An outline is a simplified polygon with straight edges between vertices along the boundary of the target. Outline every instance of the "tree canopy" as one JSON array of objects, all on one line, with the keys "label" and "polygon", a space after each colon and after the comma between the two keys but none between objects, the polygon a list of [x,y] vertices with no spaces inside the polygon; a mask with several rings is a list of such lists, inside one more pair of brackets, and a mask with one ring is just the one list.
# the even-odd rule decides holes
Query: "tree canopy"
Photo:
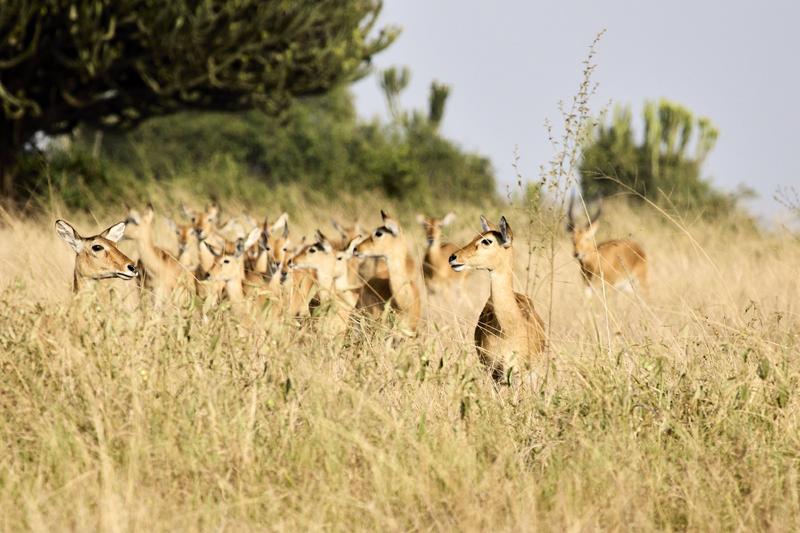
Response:
[{"label": "tree canopy", "polygon": [[703,163],[715,145],[719,132],[710,119],[696,116],[684,106],[665,100],[645,103],[643,114],[644,131],[640,139],[636,139],[632,112],[628,106],[616,106],[609,119],[602,120],[592,132],[584,148],[580,168],[582,190],[587,197],[604,196],[618,193],[633,194],[660,203],[667,203],[683,208],[725,208],[732,204],[733,198],[718,191],[702,175]]},{"label": "tree canopy", "polygon": [[56,134],[72,131],[80,122],[101,130],[127,130],[149,118],[186,110],[234,111],[258,108],[274,115],[286,109],[294,97],[322,94],[339,84],[365,75],[372,56],[390,44],[398,33],[394,27],[373,31],[382,3],[378,0],[0,0],[0,107],[0,172],[4,173],[3,185],[6,195],[13,189],[12,165],[34,133]]},{"label": "tree canopy", "polygon": [[[79,127],[68,150],[51,149],[45,174],[34,168],[18,177],[22,187],[38,196],[55,192],[72,208],[88,207],[85,200],[107,191],[114,196],[137,195],[137,184],[146,185],[149,181],[168,182],[192,175],[194,186],[202,182],[203,191],[221,198],[230,197],[237,181],[258,183],[271,189],[280,184],[297,184],[304,189],[329,193],[378,192],[423,206],[437,197],[484,203],[495,197],[495,178],[489,159],[465,150],[443,136],[438,127],[445,115],[448,86],[435,82],[431,85],[428,109],[406,109],[400,104],[401,87],[385,91],[386,72],[378,73],[392,116],[388,122],[376,118],[366,121],[357,117],[351,92],[342,87],[319,96],[300,99],[278,118],[258,110],[224,113],[190,111],[148,120],[132,131],[104,134],[100,143],[91,128]],[[410,78],[410,71],[404,69],[401,77]]]}]

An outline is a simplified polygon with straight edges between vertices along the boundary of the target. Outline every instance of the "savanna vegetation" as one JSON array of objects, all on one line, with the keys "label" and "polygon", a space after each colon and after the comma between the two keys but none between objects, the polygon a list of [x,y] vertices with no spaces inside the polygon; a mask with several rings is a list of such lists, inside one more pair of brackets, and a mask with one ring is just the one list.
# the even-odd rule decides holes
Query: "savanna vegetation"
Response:
[{"label": "savanna vegetation", "polygon": [[717,142],[719,131],[708,117],[699,117],[682,105],[664,99],[645,103],[642,115],[643,129],[638,136],[630,106],[616,105],[609,116],[602,116],[596,126],[591,129],[583,147],[580,168],[582,190],[589,199],[617,194],[627,195],[632,200],[647,199],[672,210],[701,212],[712,218],[736,208],[740,200],[748,197],[752,194],[746,187],[732,193],[718,190],[703,173],[703,164]]},{"label": "savanna vegetation", "polygon": [[[499,388],[476,358],[471,333],[487,290],[486,278],[476,273],[460,295],[427,295],[419,337],[396,342],[392,327],[380,323],[343,339],[318,334],[314,318],[299,324],[263,321],[257,309],[246,320],[225,306],[208,309],[200,302],[158,310],[147,306],[131,310],[123,299],[110,303],[92,293],[70,298],[72,251],[54,235],[52,219],[67,214],[59,208],[36,219],[3,218],[0,282],[0,443],[0,523],[5,530],[100,529],[197,530],[224,527],[239,529],[561,529],[793,530],[800,524],[798,394],[798,281],[794,267],[800,259],[800,243],[784,235],[753,232],[752,228],[695,221],[687,226],[665,220],[660,214],[607,203],[600,238],[633,234],[645,247],[652,264],[650,293],[643,297],[608,292],[585,300],[571,245],[558,220],[538,219],[530,232],[523,212],[504,211],[517,234],[517,270],[524,288],[528,241],[532,247],[530,296],[548,325],[547,375],[532,389],[516,382]],[[361,200],[344,198],[336,208],[292,204],[292,233],[308,234],[318,227],[331,234],[328,218],[361,219],[366,226],[378,225],[378,213],[362,208]],[[463,244],[478,231],[478,209],[449,204],[459,215],[445,239]],[[126,215],[120,208],[98,221],[70,212],[71,221],[88,233]],[[414,255],[419,262],[424,240],[408,212],[399,218],[416,243]],[[171,249],[173,233],[160,218],[156,241]],[[273,214],[287,204],[278,197],[262,209]],[[157,204],[157,211],[179,217],[174,205]],[[551,232],[557,232],[554,256],[547,251]]]},{"label": "savanna vegetation", "polygon": [[[246,109],[201,114],[184,100],[195,86],[179,88],[156,107],[133,106],[151,118],[124,132],[65,100],[45,105],[68,110],[63,129],[34,128],[40,132],[72,131],[66,141],[40,135],[26,139],[13,156],[13,204],[0,212],[0,525],[2,530],[469,530],[797,530],[800,526],[800,310],[798,306],[800,241],[786,230],[763,231],[703,179],[702,162],[717,134],[712,125],[668,103],[648,106],[645,141],[636,141],[628,111],[589,129],[593,48],[572,109],[566,109],[558,152],[537,181],[520,178],[520,195],[501,199],[488,159],[464,151],[439,133],[450,88],[433,83],[428,110],[404,110],[399,100],[411,72],[393,68],[378,75],[391,117],[388,122],[358,118],[346,85],[391,38],[391,31],[372,41],[368,32],[378,2],[300,3],[296,14],[279,2],[206,3],[179,25],[174,12],[169,40],[186,45],[187,33],[212,41],[219,21],[232,17],[232,34],[270,48],[274,34],[285,48],[274,59],[285,74],[306,68],[290,50],[313,51],[317,87],[287,85],[272,99],[272,75],[250,80]],[[217,224],[290,215],[287,235],[296,244],[317,230],[338,238],[330,219],[371,231],[381,225],[380,207],[394,215],[406,234],[420,287],[427,235],[416,221],[418,211],[450,220],[442,240],[464,246],[480,229],[480,214],[495,222],[503,213],[513,229],[517,289],[530,297],[544,321],[547,342],[533,373],[494,379],[476,355],[473,333],[489,291],[485,273],[470,273],[451,289],[421,292],[422,317],[415,336],[400,329],[393,311],[376,318],[353,314],[345,331],[332,335],[324,326],[338,311],[324,304],[307,317],[274,316],[271,302],[251,299],[242,306],[199,296],[158,300],[134,281],[106,280],[94,289],[71,293],[74,253],[55,233],[52,221],[64,217],[89,236],[122,219],[138,227],[149,200],[155,214],[152,239],[170,255],[182,255],[176,230],[202,211],[213,196],[220,206]],[[150,82],[163,83],[112,47],[123,28],[166,24],[154,11],[140,19],[115,15],[134,3],[40,2],[36,12],[22,1],[0,12],[0,26],[26,30],[0,46],[0,70],[37,56],[39,39],[93,39],[101,65],[127,64]],[[613,196],[604,202],[596,238],[632,238],[648,253],[649,285],[631,293],[600,286],[587,299],[564,218],[569,191],[580,179],[587,195]],[[22,96],[3,71],[4,123],[16,128],[45,106],[40,99],[13,109]],[[255,23],[275,11],[285,14],[278,32],[253,35]],[[96,14],[95,32],[70,30],[84,14]],[[96,59],[91,53],[85,63],[64,62],[91,77]],[[135,242],[122,240],[119,249],[136,260]],[[213,65],[198,49],[197,69]],[[78,86],[63,72],[66,94]],[[250,109],[266,93],[269,101],[260,109]]]}]

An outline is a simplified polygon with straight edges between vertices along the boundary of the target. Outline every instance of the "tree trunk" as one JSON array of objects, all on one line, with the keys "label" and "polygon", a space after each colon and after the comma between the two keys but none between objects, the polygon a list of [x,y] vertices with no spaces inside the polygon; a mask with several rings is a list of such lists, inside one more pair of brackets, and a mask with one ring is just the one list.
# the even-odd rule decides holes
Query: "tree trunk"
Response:
[{"label": "tree trunk", "polygon": [[14,150],[10,147],[7,146],[2,148],[3,152],[0,156],[0,176],[2,176],[2,196],[5,201],[9,201],[13,199],[14,193],[15,163]]},{"label": "tree trunk", "polygon": [[24,144],[22,130],[22,125],[20,121],[6,120],[0,122],[0,183],[2,198],[5,202],[10,202],[14,200],[15,196],[17,167],[18,159],[22,153]]}]

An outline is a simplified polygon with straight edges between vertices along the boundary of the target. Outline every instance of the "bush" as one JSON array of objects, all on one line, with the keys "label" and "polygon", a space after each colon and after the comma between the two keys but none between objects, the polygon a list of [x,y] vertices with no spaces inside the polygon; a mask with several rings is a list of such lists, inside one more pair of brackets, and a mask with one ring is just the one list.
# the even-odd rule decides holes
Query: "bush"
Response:
[{"label": "bush", "polygon": [[[129,134],[104,136],[100,161],[92,163],[85,159],[94,136],[90,131],[79,132],[76,144],[79,160],[86,166],[74,175],[75,184],[80,186],[88,175],[99,184],[112,182],[105,173],[158,182],[167,182],[186,175],[207,174],[209,170],[225,167],[219,174],[220,184],[211,187],[223,196],[234,187],[230,180],[255,180],[269,187],[284,184],[293,184],[327,194],[369,192],[381,193],[398,200],[407,200],[423,207],[429,204],[432,196],[477,202],[495,198],[495,179],[488,159],[465,151],[439,134],[435,124],[423,119],[386,123],[375,120],[367,122],[357,120],[351,94],[342,90],[320,97],[306,99],[293,106],[282,117],[273,117],[256,111],[232,114],[214,113],[181,113],[170,117],[153,119]],[[72,165],[59,165],[65,180],[61,189],[70,207],[85,207],[70,200],[69,173],[77,171]],[[71,153],[65,157],[70,160],[78,157]]]},{"label": "bush", "polygon": [[715,144],[720,133],[708,118],[696,118],[692,112],[677,104],[663,100],[657,103],[647,102],[643,110],[644,130],[641,140],[637,140],[634,135],[632,114],[629,107],[616,107],[609,122],[602,120],[592,133],[584,149],[580,167],[582,190],[587,197],[629,194],[682,210],[701,210],[714,217],[736,207],[737,201],[742,195],[725,193],[714,188],[710,182],[702,177],[702,165]]}]

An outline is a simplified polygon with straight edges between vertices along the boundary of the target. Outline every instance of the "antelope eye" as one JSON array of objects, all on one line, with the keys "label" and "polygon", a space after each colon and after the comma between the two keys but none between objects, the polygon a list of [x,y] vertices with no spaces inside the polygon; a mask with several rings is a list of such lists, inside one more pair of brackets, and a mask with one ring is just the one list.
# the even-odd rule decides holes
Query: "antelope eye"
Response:
[{"label": "antelope eye", "polygon": [[230,262],[230,260],[228,259],[224,259],[223,262],[225,264],[229,264]]},{"label": "antelope eye", "polygon": [[92,250],[95,252],[100,252],[104,250],[103,246],[99,245],[100,244],[96,244],[92,246]]},{"label": "antelope eye", "polygon": [[485,246],[487,246],[491,245],[492,241],[489,239],[484,239],[480,242]]},{"label": "antelope eye", "polygon": [[314,248],[310,248],[309,251],[309,253],[314,254],[312,253],[316,253],[316,249]]},{"label": "antelope eye", "polygon": [[374,235],[376,236],[374,237],[382,237],[383,233],[381,230],[376,230]]}]

